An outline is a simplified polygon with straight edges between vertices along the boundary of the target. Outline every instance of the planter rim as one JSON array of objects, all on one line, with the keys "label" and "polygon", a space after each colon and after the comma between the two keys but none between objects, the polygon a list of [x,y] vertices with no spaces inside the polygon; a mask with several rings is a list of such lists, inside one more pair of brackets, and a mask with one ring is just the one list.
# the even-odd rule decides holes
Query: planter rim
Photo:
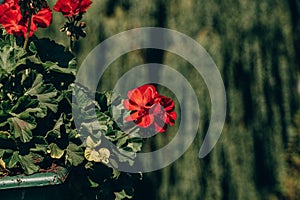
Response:
[{"label": "planter rim", "polygon": [[58,185],[64,183],[68,175],[70,170],[67,169],[63,167],[57,167],[55,171],[56,172],[43,172],[30,175],[27,176],[25,175],[7,176],[0,178],[0,190],[6,189],[34,187],[41,186]]}]

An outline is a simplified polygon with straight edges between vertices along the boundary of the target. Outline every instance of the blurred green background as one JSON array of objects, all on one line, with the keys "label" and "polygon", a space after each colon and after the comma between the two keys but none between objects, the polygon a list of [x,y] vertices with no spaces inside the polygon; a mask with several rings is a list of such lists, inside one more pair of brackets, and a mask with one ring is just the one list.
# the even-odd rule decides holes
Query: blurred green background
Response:
[{"label": "blurred green background", "polygon": [[[300,0],[185,0],[95,0],[83,18],[87,23],[87,37],[75,43],[75,53],[78,58],[79,65],[92,49],[105,39],[118,33],[133,28],[148,26],[166,27],[184,33],[198,42],[208,51],[220,70],[226,89],[228,103],[226,123],[220,139],[210,154],[203,159],[198,159],[198,152],[209,123],[210,113],[210,98],[203,80],[190,64],[179,57],[163,51],[151,50],[135,51],[121,57],[113,63],[99,84],[99,90],[111,89],[119,78],[128,70],[143,63],[155,62],[169,65],[184,75],[194,88],[200,104],[201,116],[197,138],[185,154],[173,164],[161,170],[145,174],[143,180],[136,185],[136,199],[180,200],[184,199],[193,200],[253,200],[260,199],[265,200],[300,199],[300,134],[299,129],[300,119],[297,115],[299,104],[300,38]],[[62,14],[54,12],[54,24],[47,29],[37,33],[39,37],[48,36],[60,43],[68,46],[68,40],[65,34],[58,31],[63,26],[64,20]],[[146,141],[144,151],[154,150],[163,146],[172,139],[177,127],[172,127],[166,132]],[[169,92],[161,87],[161,91],[165,96]],[[54,1],[48,3],[53,6]]]}]

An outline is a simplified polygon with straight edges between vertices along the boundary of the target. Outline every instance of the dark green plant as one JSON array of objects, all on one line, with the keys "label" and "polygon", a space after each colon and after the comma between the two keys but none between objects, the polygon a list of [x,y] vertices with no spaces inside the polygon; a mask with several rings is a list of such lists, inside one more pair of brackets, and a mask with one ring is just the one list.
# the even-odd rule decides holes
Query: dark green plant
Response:
[{"label": "dark green plant", "polygon": [[[3,31],[0,38],[0,176],[23,174],[29,175],[34,173],[55,170],[56,166],[73,167],[73,171],[80,170],[85,176],[80,178],[90,183],[93,188],[91,194],[104,198],[113,197],[120,199],[132,196],[132,184],[127,183],[132,175],[119,172],[112,167],[121,162],[127,162],[132,163],[133,154],[141,149],[142,141],[134,132],[139,129],[132,130],[130,135],[119,129],[111,112],[112,103],[116,106],[122,105],[122,100],[117,98],[113,100],[111,92],[96,93],[96,101],[92,100],[90,93],[84,87],[74,84],[76,72],[76,61],[74,56],[62,46],[48,39],[32,38],[27,51],[20,47],[16,37],[7,34]],[[79,128],[75,126],[72,111],[72,106],[76,109],[76,101],[82,105],[82,101],[87,102],[85,107],[77,108],[89,112],[90,105],[96,107],[98,120],[85,119]],[[117,152],[112,152],[101,146],[101,140],[104,136],[121,148],[127,150],[128,155],[123,156]],[[93,123],[99,123],[101,127],[101,133],[93,128]],[[73,91],[77,100],[72,104],[72,95]]]}]

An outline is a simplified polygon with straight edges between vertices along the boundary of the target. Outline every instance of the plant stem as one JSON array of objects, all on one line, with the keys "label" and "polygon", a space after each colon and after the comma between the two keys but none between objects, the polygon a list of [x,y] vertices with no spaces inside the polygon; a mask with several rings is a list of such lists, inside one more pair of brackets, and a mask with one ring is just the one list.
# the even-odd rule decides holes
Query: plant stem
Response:
[{"label": "plant stem", "polygon": [[73,53],[73,43],[72,36],[70,36],[69,49],[70,52]]},{"label": "plant stem", "polygon": [[[23,49],[26,50],[28,44],[31,27],[32,19],[32,13],[30,13],[29,16],[27,30],[26,37],[24,42]],[[26,69],[25,72],[26,77],[29,73],[29,69]]]},{"label": "plant stem", "polygon": [[26,37],[24,42],[23,49],[26,49],[29,39],[30,32],[31,28],[32,19],[32,15],[30,12],[29,16],[27,30]]}]

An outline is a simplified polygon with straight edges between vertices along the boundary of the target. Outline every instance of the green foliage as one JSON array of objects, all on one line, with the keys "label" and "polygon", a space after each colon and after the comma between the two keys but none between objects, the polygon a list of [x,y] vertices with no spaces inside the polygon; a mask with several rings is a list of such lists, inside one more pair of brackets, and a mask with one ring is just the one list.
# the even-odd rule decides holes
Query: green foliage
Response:
[{"label": "green foliage", "polygon": [[[27,175],[55,168],[56,166],[75,167],[82,170],[85,175],[83,178],[94,188],[92,194],[106,199],[112,196],[117,199],[130,198],[133,194],[131,174],[117,172],[113,167],[117,167],[119,162],[127,162],[133,165],[133,159],[137,151],[141,150],[142,140],[137,136],[138,129],[131,129],[127,132],[120,130],[112,116],[112,104],[121,109],[122,100],[118,98],[113,100],[111,92],[96,93],[96,101],[92,99],[92,92],[74,83],[76,72],[76,59],[60,45],[47,39],[40,39],[34,38],[29,45],[28,50],[23,49],[17,45],[16,38],[5,33],[1,36],[0,47],[0,175],[5,176],[23,173]],[[72,107],[79,112],[86,112],[88,116],[92,116],[92,108],[96,107],[96,118],[83,118],[79,127],[75,127],[74,119],[72,113]],[[109,146],[102,146],[101,140],[106,139],[117,145],[117,149],[111,152]],[[72,105],[72,96],[76,101]],[[43,50],[51,48],[50,52]]]},{"label": "green foliage", "polygon": [[[102,93],[96,92],[95,97],[98,101],[91,100],[91,92],[82,86],[76,84],[74,92],[74,100],[73,109],[78,115],[74,115],[81,124],[78,130],[79,132],[79,137],[83,138],[86,147],[84,153],[85,157],[87,161],[84,166],[87,171],[87,176],[91,185],[95,190],[96,195],[110,199],[114,193],[125,188],[128,192],[116,195],[116,198],[126,197],[133,195],[132,187],[133,187],[132,177],[136,176],[125,173],[120,173],[113,168],[117,168],[119,163],[125,163],[132,165],[134,161],[135,153],[141,150],[143,140],[138,136],[139,129],[131,127],[130,129],[124,130],[119,130],[116,122],[123,116],[121,115],[112,116],[112,106],[121,112],[122,101],[118,96],[113,100],[114,95],[109,92],[104,92]],[[106,144],[111,146],[103,146],[102,142],[107,139],[113,143]],[[97,118],[92,118],[94,110]],[[107,167],[103,164],[107,164],[111,167]],[[123,112],[129,112],[123,109]],[[114,144],[117,148],[112,147]]]},{"label": "green foliage", "polygon": [[[74,138],[68,138],[68,136],[75,128],[70,117],[71,112],[70,95],[72,91],[69,85],[73,82],[75,71],[61,67],[55,62],[43,62],[36,46],[40,41],[37,39],[31,43],[28,52],[18,46],[15,38],[9,35],[3,34],[1,38],[1,42],[0,61],[1,65],[0,88],[0,112],[1,142],[0,147],[4,152],[1,158],[6,164],[5,170],[11,172],[8,174],[20,173],[31,174],[37,172],[42,168],[46,169],[54,164],[65,165],[69,166],[78,164],[83,161],[83,150],[77,145],[71,149],[81,152],[81,158],[79,161],[76,154],[70,152],[69,147],[73,145],[72,140],[77,140]],[[80,141],[75,142],[80,145]],[[57,52],[53,51],[54,55]]]}]

